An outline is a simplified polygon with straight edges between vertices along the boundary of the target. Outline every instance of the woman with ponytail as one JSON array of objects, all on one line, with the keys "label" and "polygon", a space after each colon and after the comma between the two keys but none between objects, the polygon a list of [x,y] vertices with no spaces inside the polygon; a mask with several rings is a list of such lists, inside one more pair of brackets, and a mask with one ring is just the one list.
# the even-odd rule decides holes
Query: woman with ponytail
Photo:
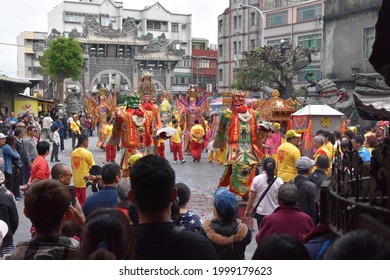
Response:
[{"label": "woman with ponytail", "polygon": [[[249,218],[252,212],[252,208],[256,206],[260,198],[265,194],[263,198],[259,204],[256,210],[255,218],[259,229],[259,227],[264,217],[270,214],[275,210],[278,205],[277,200],[277,195],[279,188],[283,183],[283,180],[280,178],[275,176],[276,162],[272,157],[264,159],[262,166],[262,172],[257,176],[254,179],[251,186],[250,191],[248,203],[245,212],[245,217]],[[267,187],[271,184],[270,188]]]}]

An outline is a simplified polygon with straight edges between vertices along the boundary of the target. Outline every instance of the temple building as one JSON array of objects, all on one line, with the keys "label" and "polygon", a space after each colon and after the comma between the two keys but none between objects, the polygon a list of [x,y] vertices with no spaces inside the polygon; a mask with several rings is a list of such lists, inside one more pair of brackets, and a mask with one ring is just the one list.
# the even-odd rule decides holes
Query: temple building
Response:
[{"label": "temple building", "polygon": [[150,71],[154,73],[153,80],[159,94],[164,90],[174,88],[178,84],[188,85],[192,80],[191,59],[191,28],[192,16],[184,14],[175,14],[168,11],[158,2],[141,10],[125,9],[122,2],[107,0],[82,0],[78,2],[63,1],[52,9],[48,14],[48,33],[38,32],[22,32],[18,37],[18,44],[27,45],[18,55],[18,60],[22,66],[18,71],[18,77],[29,77],[44,78],[40,74],[39,58],[50,40],[57,38],[58,36],[71,37],[80,42],[83,50],[84,64],[83,74],[79,81],[67,83],[67,88],[75,88],[81,92],[96,92],[98,87],[102,86],[110,90],[131,91],[137,88],[143,71]]}]

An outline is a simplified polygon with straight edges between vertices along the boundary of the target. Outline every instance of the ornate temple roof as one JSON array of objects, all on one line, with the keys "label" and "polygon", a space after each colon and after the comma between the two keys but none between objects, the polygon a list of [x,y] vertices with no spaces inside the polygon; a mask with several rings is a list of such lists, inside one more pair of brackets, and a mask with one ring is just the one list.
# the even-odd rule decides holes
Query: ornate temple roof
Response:
[{"label": "ornate temple roof", "polygon": [[144,46],[149,44],[149,41],[145,40],[141,40],[137,38],[132,37],[108,36],[104,36],[96,34],[88,34],[86,37],[76,38],[80,43],[99,44],[110,44],[127,45],[131,45]]},{"label": "ornate temple roof", "polygon": [[153,53],[137,53],[134,57],[135,60],[140,60],[159,61],[176,61],[181,60],[181,56],[179,56],[171,54],[164,52],[157,52]]},{"label": "ornate temple roof", "polygon": [[289,119],[291,114],[296,111],[296,103],[291,100],[285,100],[279,97],[279,92],[275,89],[272,94],[273,97],[267,100],[258,100],[252,101],[252,107],[261,113],[262,117],[268,121],[272,121],[287,120]]}]

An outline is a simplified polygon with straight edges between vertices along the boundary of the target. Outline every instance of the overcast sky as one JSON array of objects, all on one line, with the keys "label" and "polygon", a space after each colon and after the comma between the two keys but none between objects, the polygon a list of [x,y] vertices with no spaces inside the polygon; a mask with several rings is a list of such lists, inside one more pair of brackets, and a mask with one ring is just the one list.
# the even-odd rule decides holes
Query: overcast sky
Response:
[{"label": "overcast sky", "polygon": [[[61,0],[12,0],[2,4],[0,11],[0,75],[5,75],[13,77],[17,77],[17,47],[5,45],[3,43],[16,44],[16,38],[22,31],[36,31],[47,32],[47,13],[53,9],[57,4],[61,3]],[[134,0],[122,0],[124,9],[142,9],[147,5],[151,5],[158,2],[166,9],[173,13],[188,14],[192,14],[192,33],[193,37],[208,38],[210,43],[217,43],[217,18],[229,5],[229,0]],[[77,0],[71,0],[77,2]]]}]

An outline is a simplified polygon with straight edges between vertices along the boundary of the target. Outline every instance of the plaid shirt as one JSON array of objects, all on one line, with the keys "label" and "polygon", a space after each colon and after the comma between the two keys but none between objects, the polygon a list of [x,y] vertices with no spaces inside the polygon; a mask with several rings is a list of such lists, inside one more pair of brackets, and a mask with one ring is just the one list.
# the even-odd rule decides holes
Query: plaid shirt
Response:
[{"label": "plaid shirt", "polygon": [[79,259],[79,242],[75,239],[63,236],[49,236],[47,237],[42,237],[36,238],[30,241],[25,242],[21,242],[17,245],[15,249],[10,255],[6,255],[4,259],[13,260],[74,260]]}]

